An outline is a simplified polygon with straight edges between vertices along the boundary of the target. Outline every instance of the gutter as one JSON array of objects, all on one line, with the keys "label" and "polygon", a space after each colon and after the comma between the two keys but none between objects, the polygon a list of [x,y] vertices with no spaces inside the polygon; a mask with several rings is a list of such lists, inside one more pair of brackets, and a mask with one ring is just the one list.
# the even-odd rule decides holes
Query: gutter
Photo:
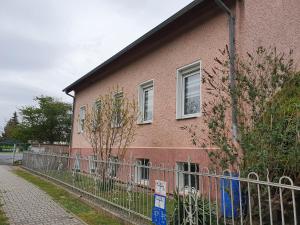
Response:
[{"label": "gutter", "polygon": [[69,151],[69,155],[70,155],[72,147],[72,141],[73,133],[73,129],[75,114],[74,116],[75,108],[75,96],[72,95],[66,92],[66,94],[72,98],[73,100],[72,109],[71,124],[71,129],[70,138]]},{"label": "gutter", "polygon": [[[236,54],[235,41],[235,17],[231,10],[228,8],[222,0],[215,0],[215,2],[221,9],[225,11],[228,16],[229,24],[229,55],[230,65],[229,74],[230,86],[231,92],[236,89],[236,76],[235,65],[236,57],[235,59]],[[232,107],[232,132],[233,140],[236,141],[237,139],[238,132],[237,127],[237,99],[236,95],[232,92],[231,97],[233,106]]]}]

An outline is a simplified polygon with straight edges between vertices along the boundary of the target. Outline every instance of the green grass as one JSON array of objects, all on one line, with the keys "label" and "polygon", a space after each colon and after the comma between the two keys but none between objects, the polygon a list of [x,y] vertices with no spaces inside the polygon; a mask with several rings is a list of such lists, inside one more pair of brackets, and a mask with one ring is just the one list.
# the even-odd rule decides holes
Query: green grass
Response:
[{"label": "green grass", "polygon": [[[78,188],[85,191],[93,194],[99,197],[107,200],[118,205],[132,210],[136,212],[151,218],[152,214],[152,209],[154,201],[154,195],[153,191],[150,191],[141,187],[135,187],[134,190],[129,193],[127,192],[127,188],[125,184],[118,182],[104,183],[99,180],[95,183],[94,178],[88,175],[89,174],[77,173],[75,180],[72,175],[72,171],[59,171],[51,170],[53,171],[48,171],[47,175],[62,181]],[[174,210],[174,202],[171,198],[167,198],[167,211],[168,217],[172,217]]]},{"label": "green grass", "polygon": [[8,219],[1,208],[2,205],[0,203],[0,224],[3,225],[10,225],[8,223]]},{"label": "green grass", "polygon": [[[25,171],[20,169],[16,169],[15,172],[17,175],[23,178],[33,184],[37,186],[42,190],[46,192],[55,201],[64,207],[67,211],[71,212],[80,218],[88,224],[93,225],[105,224],[106,225],[119,225],[121,222],[118,220],[107,216],[102,213],[95,210],[94,208],[83,202],[78,198],[71,194],[65,190],[50,182],[40,178]],[[0,224],[2,224],[1,221],[1,211],[0,214]]]}]

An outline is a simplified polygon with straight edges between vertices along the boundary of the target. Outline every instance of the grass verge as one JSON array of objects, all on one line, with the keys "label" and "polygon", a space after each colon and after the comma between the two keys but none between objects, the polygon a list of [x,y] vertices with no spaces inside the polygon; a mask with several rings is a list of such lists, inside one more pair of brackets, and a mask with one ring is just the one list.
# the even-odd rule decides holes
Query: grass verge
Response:
[{"label": "grass verge", "polygon": [[[147,188],[135,186],[131,192],[128,192],[127,188],[127,184],[119,180],[109,179],[109,178],[104,182],[97,177],[95,182],[95,177],[85,173],[79,172],[76,173],[75,178],[71,170],[56,171],[58,170],[48,170],[46,174],[51,177],[64,182],[86,192],[95,194],[95,195],[115,204],[132,210],[136,212],[151,218],[152,214],[152,209],[154,201],[154,198],[152,190],[148,190]],[[171,198],[167,198],[166,206],[167,208],[167,218],[173,218],[174,208],[174,200]]]},{"label": "grass verge", "polygon": [[[16,169],[15,174],[19,176],[33,184],[37,186],[42,190],[46,192],[50,196],[51,196],[53,200],[61,205],[68,211],[72,213],[80,218],[85,222],[90,225],[119,225],[121,224],[119,220],[111,218],[104,214],[94,209],[94,208],[83,202],[78,198],[73,195],[67,191],[50,182],[33,175],[28,172],[21,169]],[[1,223],[1,212],[0,214],[0,225]]]},{"label": "grass verge", "polygon": [[0,224],[3,225],[10,225],[8,223],[8,219],[1,208],[1,207],[2,206],[0,202]]}]

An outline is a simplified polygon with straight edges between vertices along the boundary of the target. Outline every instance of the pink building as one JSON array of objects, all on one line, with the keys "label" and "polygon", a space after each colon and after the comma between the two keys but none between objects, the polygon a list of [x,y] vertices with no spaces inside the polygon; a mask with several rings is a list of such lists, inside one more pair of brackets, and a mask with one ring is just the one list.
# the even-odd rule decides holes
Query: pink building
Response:
[{"label": "pink building", "polygon": [[[115,55],[64,89],[66,93],[74,91],[74,116],[71,148],[72,154],[79,153],[86,156],[92,154],[90,145],[81,134],[77,120],[85,105],[92,105],[98,96],[105,93],[112,87],[118,85],[129,95],[141,96],[143,121],[138,124],[136,140],[129,148],[127,156],[132,155],[134,159],[145,163],[177,165],[184,169],[188,156],[195,164],[195,168],[209,165],[205,151],[196,148],[192,145],[186,132],[179,128],[184,125],[197,124],[202,125],[201,107],[208,97],[200,81],[203,68],[209,69],[213,64],[214,57],[218,55],[218,50],[230,44],[230,27],[228,11],[223,8],[221,0],[196,0],[156,27]],[[283,51],[294,49],[296,61],[300,59],[300,0],[224,0],[225,5],[235,18],[234,30],[236,54],[242,54],[255,49],[260,46],[274,46]]]}]

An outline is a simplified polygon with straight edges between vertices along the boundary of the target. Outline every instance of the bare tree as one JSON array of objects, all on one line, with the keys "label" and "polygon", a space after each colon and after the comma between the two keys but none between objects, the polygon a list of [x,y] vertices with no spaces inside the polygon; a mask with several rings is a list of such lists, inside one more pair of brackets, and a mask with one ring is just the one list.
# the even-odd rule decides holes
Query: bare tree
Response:
[{"label": "bare tree", "polygon": [[128,146],[133,142],[136,131],[136,123],[138,115],[137,104],[134,98],[128,98],[123,91],[124,90],[117,87],[111,90],[107,93],[98,97],[92,107],[87,107],[85,119],[83,135],[88,141],[92,147],[94,156],[103,161],[108,161],[113,156],[118,158],[119,160],[124,158]]}]

